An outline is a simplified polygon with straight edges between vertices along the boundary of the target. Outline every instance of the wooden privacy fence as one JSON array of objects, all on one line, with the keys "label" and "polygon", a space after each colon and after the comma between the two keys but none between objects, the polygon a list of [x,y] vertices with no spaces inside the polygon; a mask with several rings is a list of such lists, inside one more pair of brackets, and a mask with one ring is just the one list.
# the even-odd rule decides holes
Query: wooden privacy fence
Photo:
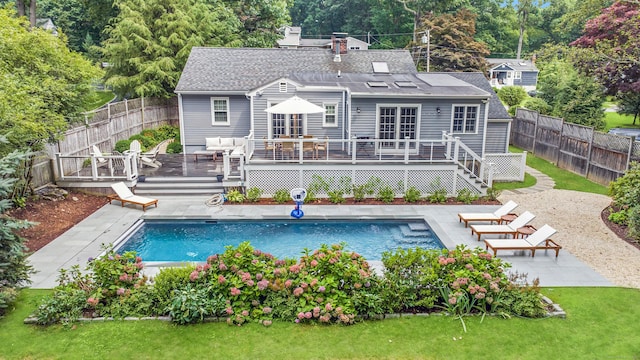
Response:
[{"label": "wooden privacy fence", "polygon": [[563,119],[542,115],[534,111],[519,108],[512,124],[511,131],[511,144],[530,152],[555,164],[559,167],[581,175],[592,181],[605,185],[623,175],[632,161],[640,161],[640,143],[629,137],[595,131],[594,128],[571,123],[566,123]]},{"label": "wooden privacy fence", "polygon": [[[117,141],[125,139],[146,129],[155,128],[166,124],[175,125],[179,122],[177,99],[165,99],[140,98],[107,104],[104,108],[85,113],[85,124],[71,128],[65,132],[63,139],[55,143],[46,145],[46,151],[37,156],[33,169],[33,177],[32,184],[34,188],[53,182],[57,176],[54,172],[52,164],[56,153],[67,155],[83,155],[88,157],[92,152],[92,146],[96,146],[103,152],[111,152],[114,148]],[[70,171],[74,171],[77,169],[64,169]]]}]

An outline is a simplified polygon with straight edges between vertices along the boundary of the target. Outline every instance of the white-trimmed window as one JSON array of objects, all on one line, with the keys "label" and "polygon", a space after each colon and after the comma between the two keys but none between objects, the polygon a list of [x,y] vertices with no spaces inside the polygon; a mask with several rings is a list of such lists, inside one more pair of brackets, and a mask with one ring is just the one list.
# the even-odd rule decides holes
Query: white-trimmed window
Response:
[{"label": "white-trimmed window", "polygon": [[522,72],[520,71],[516,71],[514,75],[514,79],[521,79],[522,77]]},{"label": "white-trimmed window", "polygon": [[325,111],[323,117],[323,126],[326,127],[337,127],[338,125],[337,115],[338,113],[338,104],[336,103],[324,103],[323,106]]},{"label": "white-trimmed window", "polygon": [[212,97],[211,100],[212,122],[212,125],[216,126],[219,125],[230,125],[229,102],[229,98],[224,98]]},{"label": "white-trimmed window", "polygon": [[452,133],[477,133],[477,127],[479,111],[479,106],[454,106],[453,113]]}]

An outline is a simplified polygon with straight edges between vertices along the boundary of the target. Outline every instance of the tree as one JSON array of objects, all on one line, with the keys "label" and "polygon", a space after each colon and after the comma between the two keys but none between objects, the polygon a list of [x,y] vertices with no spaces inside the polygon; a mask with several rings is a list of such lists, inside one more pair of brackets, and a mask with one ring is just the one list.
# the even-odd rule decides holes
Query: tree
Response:
[{"label": "tree", "polygon": [[537,62],[540,69],[538,85],[539,96],[551,106],[551,115],[564,118],[566,121],[587,126],[592,126],[597,129],[603,129],[604,125],[602,105],[604,100],[602,86],[591,77],[579,73],[568,58],[555,58],[547,63]]},{"label": "tree", "polygon": [[[222,3],[235,14],[240,23],[240,36],[242,40],[242,45],[248,47],[273,47],[280,35],[277,30],[290,22],[289,9],[292,6],[293,0],[254,0],[250,1],[242,0],[222,0]],[[208,2],[215,10],[219,5],[218,0],[209,0]]]},{"label": "tree", "polygon": [[595,75],[599,82],[604,85],[608,94],[614,95],[627,92],[640,92],[640,2],[634,1],[618,1],[602,11],[601,15],[587,22],[582,36],[570,44],[587,51],[579,52],[580,56],[576,63],[584,73]]},{"label": "tree", "polygon": [[0,156],[14,149],[26,149],[41,150],[46,142],[58,139],[68,127],[68,121],[77,117],[84,108],[85,101],[93,95],[92,82],[101,77],[101,71],[76,53],[70,52],[63,40],[37,28],[30,30],[25,18],[17,18],[7,9],[0,9],[0,134],[6,134],[9,141],[8,145],[0,145]]},{"label": "tree", "polygon": [[430,0],[394,0],[403,5],[404,10],[412,14],[413,20],[413,42],[417,42],[417,31],[421,18],[428,14],[442,14],[459,8],[469,4],[467,0],[448,0],[444,1]]},{"label": "tree", "polygon": [[[29,276],[33,271],[32,267],[27,263],[27,250],[24,244],[24,239],[15,234],[17,230],[28,228],[31,224],[21,220],[17,220],[4,213],[12,207],[11,196],[14,184],[18,181],[15,172],[28,157],[26,153],[15,150],[0,158],[0,317],[4,314],[6,309],[16,298],[15,288],[29,284]],[[6,138],[0,136],[0,143],[7,143]]]},{"label": "tree", "polygon": [[490,54],[488,49],[484,43],[478,42],[473,39],[475,32],[475,15],[466,9],[462,9],[454,14],[446,14],[438,16],[432,15],[428,15],[422,18],[419,31],[423,32],[429,29],[431,38],[430,53],[431,63],[435,71],[468,71],[485,72],[487,68],[485,57]]},{"label": "tree", "polygon": [[241,31],[240,24],[232,12],[219,3],[214,4],[210,1],[198,0],[118,0],[115,4],[119,10],[119,14],[114,20],[113,25],[107,28],[109,39],[104,43],[103,52],[105,59],[110,65],[107,69],[106,84],[111,86],[119,96],[146,96],[171,97],[185,63],[193,46],[225,46],[230,47],[242,45],[238,35]]},{"label": "tree", "polygon": [[534,1],[536,0],[519,0],[516,7],[518,18],[519,28],[519,32],[518,45],[517,50],[516,59],[520,60],[525,31],[527,27],[529,19],[529,15],[534,9],[536,4]]},{"label": "tree", "polygon": [[[88,15],[89,12],[82,0],[39,0],[38,5],[38,17],[51,18],[58,30],[64,32],[68,39],[68,46],[73,50],[79,52],[85,52],[84,43],[88,35],[92,39],[99,40],[102,28],[96,26],[96,23],[92,22]],[[94,41],[93,45],[98,43]]]}]

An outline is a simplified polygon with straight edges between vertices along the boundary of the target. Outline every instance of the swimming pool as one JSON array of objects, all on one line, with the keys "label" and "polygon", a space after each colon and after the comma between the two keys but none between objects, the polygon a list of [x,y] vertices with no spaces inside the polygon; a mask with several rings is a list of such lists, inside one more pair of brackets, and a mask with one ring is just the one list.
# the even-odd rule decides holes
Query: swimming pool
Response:
[{"label": "swimming pool", "polygon": [[168,262],[205,261],[208,256],[224,252],[226,246],[236,246],[242,242],[249,241],[254,248],[270,253],[279,258],[299,258],[305,248],[312,250],[316,249],[322,244],[346,243],[346,249],[361,254],[366,260],[380,260],[382,252],[399,248],[412,248],[443,249],[443,245],[425,221],[412,219],[408,220],[287,220],[250,221],[240,220],[211,221],[199,220],[152,220],[146,219],[136,224],[115,247],[118,252],[135,251],[147,262]]}]

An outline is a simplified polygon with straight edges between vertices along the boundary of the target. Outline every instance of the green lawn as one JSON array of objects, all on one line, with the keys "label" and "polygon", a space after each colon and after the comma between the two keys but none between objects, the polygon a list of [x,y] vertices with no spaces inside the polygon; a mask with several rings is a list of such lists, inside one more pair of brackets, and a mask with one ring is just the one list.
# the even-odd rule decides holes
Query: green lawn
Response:
[{"label": "green lawn", "polygon": [[608,132],[612,128],[640,128],[640,121],[636,121],[635,126],[633,123],[633,116],[629,115],[621,115],[617,113],[613,112],[606,112],[605,115],[605,128],[602,132]]},{"label": "green lawn", "polygon": [[468,332],[464,333],[459,320],[442,316],[416,317],[366,322],[350,326],[299,325],[279,322],[268,328],[254,323],[239,327],[219,323],[179,326],[157,321],[124,322],[120,321],[76,325],[72,327],[55,326],[47,328],[23,324],[22,320],[34,309],[36,300],[48,292],[40,290],[23,290],[17,309],[0,321],[0,359],[104,359],[108,358],[163,359],[206,358],[229,359],[426,359],[568,359],[637,358],[640,354],[640,342],[636,340],[640,329],[640,305],[640,290],[616,288],[544,288],[543,293],[561,305],[567,313],[567,318],[529,319],[514,318],[508,319],[488,317],[481,321],[480,317],[466,318]]},{"label": "green lawn", "polygon": [[[601,185],[586,179],[582,176],[578,175],[566,170],[560,169],[550,162],[536,156],[530,153],[527,153],[527,157],[526,164],[531,167],[545,174],[553,179],[556,183],[555,188],[558,189],[572,190],[600,194],[607,195],[608,193],[607,187]],[[522,150],[516,147],[510,146],[510,152],[522,152]],[[522,187],[527,187],[523,185]]]},{"label": "green lawn", "polygon": [[88,111],[96,109],[106,104],[114,98],[114,93],[110,91],[96,91],[94,95],[90,100],[90,101],[85,104],[84,108]]}]

